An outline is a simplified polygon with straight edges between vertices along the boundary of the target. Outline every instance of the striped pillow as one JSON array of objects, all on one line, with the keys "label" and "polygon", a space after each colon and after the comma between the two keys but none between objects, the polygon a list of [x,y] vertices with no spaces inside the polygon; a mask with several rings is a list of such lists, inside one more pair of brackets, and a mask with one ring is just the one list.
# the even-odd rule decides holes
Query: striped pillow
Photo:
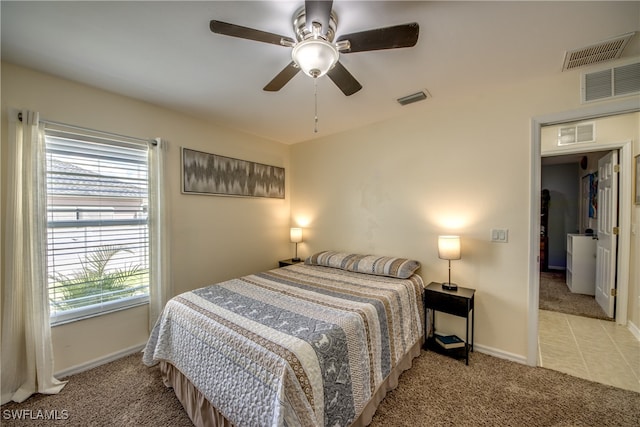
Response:
[{"label": "striped pillow", "polygon": [[349,271],[405,279],[411,276],[421,265],[418,261],[402,258],[371,255],[364,255],[344,253],[333,251],[322,251],[310,256],[306,259],[305,263],[309,265],[317,265],[343,269]]}]

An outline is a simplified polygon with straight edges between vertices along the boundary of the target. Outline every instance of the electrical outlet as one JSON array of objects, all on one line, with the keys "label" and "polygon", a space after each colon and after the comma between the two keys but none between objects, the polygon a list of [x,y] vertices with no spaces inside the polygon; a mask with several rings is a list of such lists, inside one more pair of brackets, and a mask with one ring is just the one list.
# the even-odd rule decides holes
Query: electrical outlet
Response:
[{"label": "electrical outlet", "polygon": [[509,242],[508,241],[508,229],[497,228],[495,229],[491,229],[491,235],[490,237],[492,242],[505,243]]}]

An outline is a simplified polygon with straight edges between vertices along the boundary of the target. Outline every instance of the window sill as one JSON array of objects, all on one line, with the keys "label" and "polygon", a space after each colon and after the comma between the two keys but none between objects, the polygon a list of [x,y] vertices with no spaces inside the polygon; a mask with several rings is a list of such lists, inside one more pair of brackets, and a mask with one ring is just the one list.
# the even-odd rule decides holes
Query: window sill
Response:
[{"label": "window sill", "polygon": [[98,310],[95,308],[84,308],[62,312],[55,314],[50,317],[50,326],[53,327],[59,326],[74,322],[88,319],[100,316],[149,304],[148,296],[147,296],[136,301],[119,301],[111,307],[107,308],[103,307]]}]

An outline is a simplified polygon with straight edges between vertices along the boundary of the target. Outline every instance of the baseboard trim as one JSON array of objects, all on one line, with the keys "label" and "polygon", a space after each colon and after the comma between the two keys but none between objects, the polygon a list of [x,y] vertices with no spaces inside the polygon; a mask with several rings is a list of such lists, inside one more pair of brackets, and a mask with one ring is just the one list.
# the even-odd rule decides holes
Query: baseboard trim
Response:
[{"label": "baseboard trim", "polygon": [[640,328],[636,325],[633,322],[629,321],[627,327],[637,340],[640,341]]},{"label": "baseboard trim", "polygon": [[124,357],[134,353],[142,351],[146,345],[146,341],[137,345],[123,349],[119,351],[89,361],[57,372],[54,374],[56,378],[60,379],[65,377],[89,370]]},{"label": "baseboard trim", "polygon": [[[55,375],[58,379],[86,371],[124,357],[137,352],[140,352],[145,348],[146,342],[127,348],[126,348],[99,358],[56,372]],[[474,344],[474,350],[484,354],[526,365],[528,359],[524,356],[508,352],[484,345]],[[640,340],[640,329],[630,321],[629,328],[633,335]]]},{"label": "baseboard trim", "polygon": [[527,359],[525,356],[512,353],[486,346],[474,344],[474,351],[475,351],[499,358],[504,359],[522,364],[527,364]]}]

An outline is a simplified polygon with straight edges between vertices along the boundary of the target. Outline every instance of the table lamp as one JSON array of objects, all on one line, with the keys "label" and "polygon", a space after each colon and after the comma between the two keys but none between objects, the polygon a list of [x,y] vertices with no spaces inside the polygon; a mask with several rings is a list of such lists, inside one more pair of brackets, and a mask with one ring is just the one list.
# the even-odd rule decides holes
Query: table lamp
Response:
[{"label": "table lamp", "polygon": [[456,260],[461,259],[460,242],[460,236],[450,236],[438,236],[438,250],[439,258],[442,259],[448,260],[449,264],[449,278],[448,282],[442,284],[443,289],[454,291],[458,288],[457,284],[451,282],[451,260]]},{"label": "table lamp", "polygon": [[293,260],[291,261],[299,262],[300,258],[298,257],[297,248],[297,244],[302,241],[302,228],[291,228],[290,231],[290,241],[294,243],[295,243],[295,257],[291,259]]}]

